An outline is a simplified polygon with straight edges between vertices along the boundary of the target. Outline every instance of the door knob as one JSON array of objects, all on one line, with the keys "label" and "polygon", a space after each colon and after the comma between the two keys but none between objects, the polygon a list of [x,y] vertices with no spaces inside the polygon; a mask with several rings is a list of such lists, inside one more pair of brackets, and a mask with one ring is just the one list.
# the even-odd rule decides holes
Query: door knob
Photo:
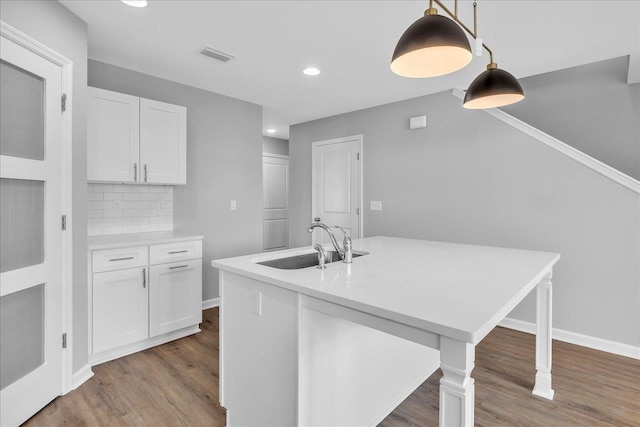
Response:
[{"label": "door knob", "polygon": [[314,220],[316,222],[320,222],[321,220],[321,218],[319,217],[315,217]]}]

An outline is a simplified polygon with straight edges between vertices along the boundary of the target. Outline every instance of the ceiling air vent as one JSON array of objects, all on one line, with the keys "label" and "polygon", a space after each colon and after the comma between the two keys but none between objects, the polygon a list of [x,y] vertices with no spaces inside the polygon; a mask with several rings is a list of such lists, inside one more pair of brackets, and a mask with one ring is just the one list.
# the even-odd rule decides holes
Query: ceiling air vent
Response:
[{"label": "ceiling air vent", "polygon": [[223,62],[228,62],[236,57],[232,55],[215,49],[206,46],[199,52],[203,55]]}]

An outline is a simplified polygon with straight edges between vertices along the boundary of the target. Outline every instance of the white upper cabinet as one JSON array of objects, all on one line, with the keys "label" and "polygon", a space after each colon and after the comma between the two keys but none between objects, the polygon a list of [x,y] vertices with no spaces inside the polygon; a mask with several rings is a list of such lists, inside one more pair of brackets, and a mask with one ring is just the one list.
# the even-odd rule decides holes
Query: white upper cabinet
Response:
[{"label": "white upper cabinet", "polygon": [[89,181],[135,182],[139,171],[139,136],[140,98],[124,94],[89,87],[88,110],[88,158],[87,173]]},{"label": "white upper cabinet", "polygon": [[154,183],[179,184],[186,184],[186,108],[174,105],[146,99],[140,99],[140,155],[142,167],[142,181]]},{"label": "white upper cabinet", "polygon": [[186,107],[174,105],[95,88],[89,87],[88,114],[88,169],[87,173],[89,181],[129,183],[169,184],[186,184]]}]

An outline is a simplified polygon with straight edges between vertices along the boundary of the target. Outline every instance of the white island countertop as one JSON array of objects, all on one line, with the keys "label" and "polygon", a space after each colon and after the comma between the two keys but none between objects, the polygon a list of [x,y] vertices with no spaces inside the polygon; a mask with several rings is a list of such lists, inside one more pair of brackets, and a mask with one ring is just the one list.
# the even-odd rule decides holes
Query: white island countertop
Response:
[{"label": "white island countertop", "polygon": [[185,241],[200,240],[204,239],[202,235],[187,233],[172,230],[170,231],[138,233],[133,233],[98,236],[91,236],[87,238],[88,250],[93,250],[110,249],[140,245],[158,244]]},{"label": "white island countertop", "polygon": [[295,270],[279,269],[256,264],[263,261],[314,252],[312,248],[301,248],[211,261],[214,267],[327,301],[476,345],[538,284],[560,258],[560,254],[554,253],[386,237],[372,237],[353,241],[353,251],[364,251],[370,254],[354,258],[351,265],[338,262],[327,264],[328,269],[320,270],[313,267]]}]

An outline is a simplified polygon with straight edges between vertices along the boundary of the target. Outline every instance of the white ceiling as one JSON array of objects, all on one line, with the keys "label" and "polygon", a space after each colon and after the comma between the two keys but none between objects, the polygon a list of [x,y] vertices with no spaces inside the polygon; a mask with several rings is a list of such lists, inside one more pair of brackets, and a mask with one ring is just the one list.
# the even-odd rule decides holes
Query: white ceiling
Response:
[{"label": "white ceiling", "polygon": [[[476,57],[465,69],[449,75],[430,79],[406,79],[390,72],[389,64],[396,42],[405,29],[420,16],[428,5],[427,1],[191,1],[149,0],[149,7],[140,9],[127,6],[116,0],[62,0],[63,4],[88,23],[90,58],[258,104],[264,107],[264,131],[271,126],[278,131],[273,136],[287,139],[289,125],[454,88],[465,89],[488,62],[488,56]],[[640,81],[640,1],[570,1],[478,0],[478,34],[493,51],[497,64],[519,78],[630,54],[630,82]],[[206,45],[238,56],[228,63],[218,62],[197,54]],[[471,1],[460,1],[460,18],[470,27],[473,22]],[[301,71],[310,64],[322,69],[318,77],[306,77]],[[453,0],[444,0],[445,4],[453,9]]]}]

